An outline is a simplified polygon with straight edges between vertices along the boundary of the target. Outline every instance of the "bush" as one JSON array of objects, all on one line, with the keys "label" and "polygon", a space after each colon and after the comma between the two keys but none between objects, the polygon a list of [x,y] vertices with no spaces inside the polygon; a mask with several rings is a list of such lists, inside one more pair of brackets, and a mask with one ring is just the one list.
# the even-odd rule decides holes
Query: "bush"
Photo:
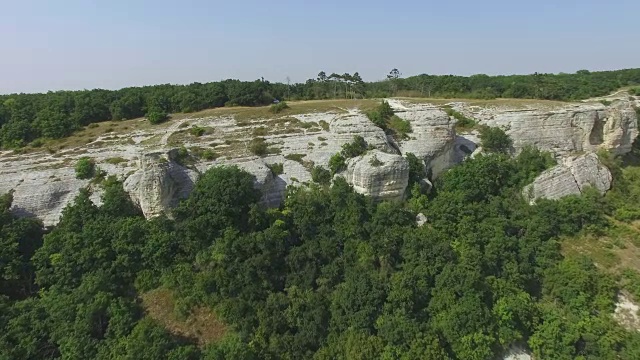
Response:
[{"label": "bush", "polygon": [[159,124],[167,120],[168,116],[166,112],[158,110],[153,110],[146,114],[146,117],[151,124]]},{"label": "bush", "polygon": [[384,101],[382,101],[382,103],[378,106],[377,110],[382,117],[386,119],[387,119],[394,115],[394,112],[388,102]]},{"label": "bush", "polygon": [[285,159],[295,161],[301,164],[303,164],[303,159],[306,155],[305,154],[294,153],[290,154],[284,155]]},{"label": "bush", "polygon": [[493,127],[483,126],[480,131],[479,137],[481,141],[481,145],[483,149],[488,152],[501,153],[505,154],[510,152],[512,144],[512,141],[508,135],[501,129],[497,127]]},{"label": "bush", "polygon": [[194,137],[199,137],[205,134],[206,132],[207,131],[203,128],[198,126],[193,126],[189,131],[191,135],[196,136]]},{"label": "bush", "polygon": [[330,158],[329,163],[328,165],[331,172],[331,174],[335,174],[345,169],[346,167],[345,157],[340,153],[336,153]]},{"label": "bush", "polygon": [[269,164],[267,165],[271,171],[273,175],[278,176],[276,175],[280,175],[284,173],[284,168],[282,163],[272,163],[274,164]]},{"label": "bush", "polygon": [[209,161],[215,160],[218,156],[214,151],[210,149],[206,149],[202,154],[202,158]]},{"label": "bush", "polygon": [[185,166],[189,164],[192,160],[189,151],[186,147],[182,146],[177,150],[177,152],[174,159],[173,160],[177,163],[183,166]]},{"label": "bush", "polygon": [[367,151],[367,146],[366,142],[362,136],[356,135],[351,143],[344,144],[342,147],[341,153],[344,158],[351,158],[359,156],[363,154]]},{"label": "bush", "polygon": [[95,164],[93,160],[87,157],[82,157],[76,162],[75,168],[76,178],[81,179],[90,179],[94,177],[95,171]]},{"label": "bush", "polygon": [[127,162],[127,160],[121,157],[114,157],[112,158],[108,158],[105,162],[113,165],[117,165],[124,162]]},{"label": "bush", "polygon": [[313,181],[319,184],[326,185],[330,184],[332,176],[331,171],[330,171],[325,168],[321,166],[314,166],[311,171],[311,176]]},{"label": "bush", "polygon": [[283,101],[275,104],[272,104],[269,111],[275,114],[282,112],[284,110],[289,108],[289,107],[286,102]]},{"label": "bush", "polygon": [[382,116],[377,110],[373,110],[366,113],[367,117],[371,120],[372,123],[379,127],[383,129],[386,129],[386,121]]},{"label": "bush", "polygon": [[43,146],[44,144],[44,140],[40,138],[33,140],[29,145],[33,148],[39,148]]},{"label": "bush", "polygon": [[266,155],[268,151],[268,147],[266,142],[265,142],[264,138],[254,138],[249,145],[249,151],[253,154],[258,156],[262,156]]},{"label": "bush", "polygon": [[253,131],[253,136],[266,136],[268,132],[267,129],[267,128],[260,126],[262,127],[255,128]]},{"label": "bush", "polygon": [[376,155],[373,155],[369,161],[369,164],[374,167],[378,167],[384,165],[384,162],[378,159]]},{"label": "bush", "polygon": [[388,121],[388,126],[394,133],[402,138],[406,138],[408,133],[412,133],[412,128],[410,122],[406,120],[404,120],[394,114]]},{"label": "bush", "polygon": [[325,131],[329,131],[330,127],[329,123],[323,120],[320,120],[318,123],[323,130]]},{"label": "bush", "polygon": [[602,100],[599,102],[605,106],[610,106],[612,103],[612,101],[606,100]]},{"label": "bush", "polygon": [[394,114],[393,110],[389,104],[385,100],[380,104],[375,109],[370,111],[366,114],[369,119],[377,126],[383,129],[387,129],[387,124],[391,118]]},{"label": "bush", "polygon": [[465,130],[474,128],[477,123],[472,119],[467,117],[463,114],[449,107],[445,107],[444,109],[447,114],[457,120],[456,123],[456,128],[459,130]]}]

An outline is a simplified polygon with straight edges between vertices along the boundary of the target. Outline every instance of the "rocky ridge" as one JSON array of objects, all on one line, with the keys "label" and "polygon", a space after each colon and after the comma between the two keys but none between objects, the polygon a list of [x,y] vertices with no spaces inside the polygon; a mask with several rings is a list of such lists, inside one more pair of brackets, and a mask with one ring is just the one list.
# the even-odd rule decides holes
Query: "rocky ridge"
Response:
[{"label": "rocky ridge", "polygon": [[[87,186],[94,191],[92,199],[99,203],[100,186],[89,181],[76,179],[73,166],[81,156],[91,157],[100,169],[125,181],[125,188],[148,218],[169,211],[181,199],[187,196],[199,174],[213,166],[237,165],[256,176],[256,185],[264,194],[262,201],[265,206],[277,206],[283,198],[287,186],[311,182],[310,170],[313,165],[327,166],[329,159],[356,135],[362,136],[371,150],[361,157],[348,160],[346,170],[340,174],[359,192],[379,199],[398,200],[403,198],[408,181],[408,165],[404,157],[409,152],[423,160],[428,171],[428,180],[432,180],[476,150],[479,141],[476,132],[456,134],[455,123],[438,105],[388,99],[398,116],[410,122],[413,131],[407,139],[396,141],[375,125],[357,108],[336,108],[325,111],[311,111],[288,115],[269,115],[247,120],[233,114],[202,116],[195,115],[155,127],[123,133],[104,133],[88,144],[51,153],[43,151],[27,154],[0,153],[0,193],[14,191],[14,211],[21,215],[38,217],[47,225],[56,224],[65,206],[74,199],[80,189]],[[560,165],[542,174],[529,188],[534,198],[545,197],[554,198],[582,191],[588,184],[604,192],[610,187],[610,175],[592,152],[602,148],[619,153],[628,152],[638,133],[635,111],[629,102],[618,100],[608,107],[598,103],[570,103],[554,108],[511,106],[476,105],[454,102],[448,105],[486,125],[503,127],[511,137],[516,151],[529,144],[553,153],[559,160]],[[256,137],[264,138],[270,152],[261,158],[249,152],[251,142]],[[181,145],[187,147],[191,155],[186,163],[174,150]],[[189,131],[195,127],[209,129],[205,135],[195,136]],[[275,174],[269,167],[274,164],[282,164],[283,172]],[[217,156],[202,156],[208,150]]]}]

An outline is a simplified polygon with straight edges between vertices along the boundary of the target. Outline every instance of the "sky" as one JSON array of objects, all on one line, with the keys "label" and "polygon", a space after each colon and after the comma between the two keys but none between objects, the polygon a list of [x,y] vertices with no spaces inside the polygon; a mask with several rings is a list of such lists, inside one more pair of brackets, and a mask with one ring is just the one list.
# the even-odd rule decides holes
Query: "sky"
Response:
[{"label": "sky", "polygon": [[38,92],[100,88],[109,89],[143,85],[218,81],[229,78],[253,80],[263,77],[269,81],[284,82],[288,76],[294,83],[316,77],[319,71],[342,73],[358,72],[367,81],[383,79],[392,68],[398,68],[404,76],[423,74],[527,74],[535,72],[574,72],[581,69],[600,70],[640,67],[640,29],[638,19],[640,0],[611,0],[607,2],[588,0],[538,0],[534,1],[478,0],[439,1],[417,0],[380,1],[376,0],[292,0],[280,1],[232,0],[228,1],[200,0],[0,0],[0,93]]}]

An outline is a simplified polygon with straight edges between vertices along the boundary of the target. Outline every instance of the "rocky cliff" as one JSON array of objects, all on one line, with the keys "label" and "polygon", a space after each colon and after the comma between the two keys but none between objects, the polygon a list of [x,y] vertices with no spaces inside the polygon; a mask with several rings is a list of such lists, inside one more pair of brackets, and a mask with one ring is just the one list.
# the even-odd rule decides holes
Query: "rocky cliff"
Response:
[{"label": "rocky cliff", "polygon": [[638,135],[636,115],[632,102],[619,100],[608,106],[598,103],[571,104],[551,109],[495,109],[481,108],[457,104],[457,109],[478,120],[485,125],[502,128],[512,138],[514,147],[517,151],[528,145],[532,145],[560,156],[566,156],[576,152],[594,152],[600,149],[611,150],[616,153],[623,154],[630,151],[634,140]]},{"label": "rocky cliff", "polygon": [[[300,185],[311,181],[310,170],[313,165],[327,166],[329,158],[356,135],[363,136],[370,149],[364,156],[348,160],[347,170],[342,174],[356,191],[379,199],[398,200],[404,196],[408,180],[408,166],[404,156],[411,152],[423,160],[428,172],[425,183],[468,156],[478,145],[477,133],[455,134],[455,121],[442,110],[442,104],[415,103],[389,99],[398,116],[410,123],[413,131],[404,139],[395,140],[373,124],[357,106],[374,106],[377,102],[368,100],[352,106],[323,108],[323,102],[302,103],[299,111],[294,105],[289,113],[274,115],[266,112],[250,117],[232,109],[192,116],[151,127],[145,120],[130,120],[124,125],[117,123],[100,124],[98,135],[85,144],[74,146],[61,146],[53,150],[35,149],[26,154],[0,151],[0,192],[14,191],[13,211],[21,215],[39,217],[47,225],[56,224],[65,206],[75,198],[81,188],[88,186],[94,193],[92,199],[99,203],[100,186],[90,181],[76,179],[73,167],[79,158],[86,156],[94,160],[100,169],[123,180],[132,198],[149,217],[167,212],[189,193],[198,175],[213,166],[236,165],[255,175],[256,185],[263,193],[262,204],[275,207],[282,201],[287,185]],[[611,177],[592,152],[603,147],[618,153],[627,152],[638,133],[635,112],[629,103],[620,100],[609,106],[595,103],[561,104],[551,108],[529,104],[525,106],[505,106],[453,103],[447,104],[487,125],[504,127],[511,136],[517,149],[529,144],[554,152],[561,164],[543,174],[526,190],[533,198],[555,198],[582,191],[588,184],[603,192],[610,187]],[[263,138],[268,150],[262,157],[251,154],[252,139]],[[189,152],[188,167],[174,149],[182,146]],[[282,164],[282,173],[271,171],[274,164]],[[206,129],[205,133],[194,135],[197,128]]]}]

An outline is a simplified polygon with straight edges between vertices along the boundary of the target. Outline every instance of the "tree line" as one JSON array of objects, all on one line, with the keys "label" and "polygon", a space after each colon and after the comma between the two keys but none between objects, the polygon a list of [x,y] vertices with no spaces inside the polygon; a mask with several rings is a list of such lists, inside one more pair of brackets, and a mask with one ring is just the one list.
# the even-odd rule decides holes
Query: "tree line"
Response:
[{"label": "tree line", "polygon": [[[282,208],[265,210],[258,205],[261,193],[254,189],[253,176],[234,167],[215,167],[202,174],[189,197],[176,207],[173,220],[163,216],[146,221],[117,180],[107,179],[101,206],[94,206],[86,189],[64,211],[60,223],[45,235],[38,220],[17,218],[10,213],[11,194],[0,197],[0,358],[13,359],[408,359],[493,359],[514,344],[529,348],[538,359],[640,359],[640,333],[624,330],[611,316],[619,287],[616,281],[586,257],[561,255],[559,238],[608,228],[610,214],[629,222],[640,217],[638,202],[624,202],[625,194],[639,194],[636,180],[614,171],[617,176],[612,196],[602,197],[595,191],[558,200],[541,200],[533,207],[520,195],[521,188],[554,163],[549,155],[529,147],[513,159],[497,151],[464,162],[438,178],[433,192],[424,195],[416,185],[409,200],[402,203],[377,202],[356,193],[343,179],[290,189]],[[151,289],[169,289],[177,299],[174,312],[186,315],[199,306],[211,309],[229,326],[225,336],[207,345],[172,332],[145,313],[139,298]],[[419,228],[414,220],[419,211],[427,217],[428,223]],[[426,174],[418,172],[411,177],[420,179]]]},{"label": "tree line", "polygon": [[270,104],[276,99],[299,100],[353,98],[375,98],[399,95],[434,97],[501,98],[521,98],[563,100],[573,100],[604,95],[623,86],[640,84],[640,69],[594,72],[583,70],[573,74],[545,74],[498,76],[474,75],[469,77],[448,75],[421,75],[402,78],[398,69],[393,69],[384,81],[364,82],[359,73],[327,74],[323,71],[315,77],[303,83],[290,84],[274,83],[262,79],[254,81],[224,80],[220,82],[134,87],[113,91],[109,90],[57,91],[44,94],[13,94],[0,96],[0,147],[11,148],[23,146],[39,138],[58,138],[70,135],[74,131],[95,122],[138,118],[146,115],[161,122],[169,113],[192,112],[208,108],[227,106],[257,106]]}]

